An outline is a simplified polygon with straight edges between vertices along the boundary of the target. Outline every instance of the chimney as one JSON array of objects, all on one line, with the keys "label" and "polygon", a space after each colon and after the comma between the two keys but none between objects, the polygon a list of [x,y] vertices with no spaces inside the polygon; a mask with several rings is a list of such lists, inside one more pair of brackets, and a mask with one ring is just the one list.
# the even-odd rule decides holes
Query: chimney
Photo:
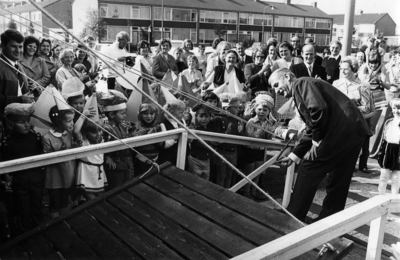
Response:
[{"label": "chimney", "polygon": [[311,2],[311,6],[314,6],[312,7],[317,8],[317,2]]},{"label": "chimney", "polygon": [[287,5],[290,5],[291,4],[291,0],[283,0],[283,3]]}]

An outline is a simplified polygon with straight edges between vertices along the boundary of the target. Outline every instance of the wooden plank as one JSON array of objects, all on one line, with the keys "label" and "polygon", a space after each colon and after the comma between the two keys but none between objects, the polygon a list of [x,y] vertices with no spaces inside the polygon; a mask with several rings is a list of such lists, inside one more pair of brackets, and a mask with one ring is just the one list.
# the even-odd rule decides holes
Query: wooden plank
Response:
[{"label": "wooden plank", "polygon": [[177,167],[183,170],[184,170],[185,166],[185,164],[187,149],[188,136],[187,132],[183,132],[181,136],[178,141],[178,148],[177,161],[176,163]]},{"label": "wooden plank", "polygon": [[388,213],[386,213],[380,217],[372,221],[371,220],[368,242],[367,251],[367,255],[366,260],[379,260],[381,257],[382,247],[384,234],[385,232],[385,226]]},{"label": "wooden plank", "polygon": [[293,185],[294,175],[295,167],[295,163],[293,163],[288,167],[287,172],[285,182],[284,192],[282,202],[282,206],[287,207],[290,201],[291,194]]},{"label": "wooden plank", "polygon": [[28,254],[25,250],[21,245],[17,245],[10,248],[9,248],[6,250],[0,252],[0,259],[5,260],[9,260],[7,259],[14,260],[29,260]]},{"label": "wooden plank", "polygon": [[67,222],[70,226],[81,238],[86,244],[90,246],[93,251],[100,255],[105,259],[128,259],[132,258],[141,259],[141,258],[135,251],[130,251],[126,245],[118,240],[113,234],[109,232],[96,221],[88,212],[85,211],[80,214],[68,220]]},{"label": "wooden plank", "polygon": [[64,259],[90,259],[99,258],[99,255],[96,255],[85,242],[80,239],[74,231],[70,229],[68,225],[64,222],[46,231],[47,236],[59,251]]},{"label": "wooden plank", "polygon": [[256,247],[245,240],[234,234],[233,234],[198,214],[190,210],[179,203],[168,197],[143,184],[139,184],[128,191],[150,206],[169,218],[204,240],[213,245],[221,251],[231,257],[242,253]]},{"label": "wooden plank", "polygon": [[271,241],[281,236],[280,234],[235,212],[190,190],[160,175],[157,175],[152,178],[147,180],[146,183],[173,198],[187,207],[208,218],[233,233],[237,233],[245,239],[249,240],[257,245],[260,245]]},{"label": "wooden plank", "polygon": [[160,240],[130,220],[120,212],[109,204],[105,203],[89,209],[89,212],[100,222],[123,241],[132,249],[136,251],[139,255],[145,259],[183,259],[169,248]]},{"label": "wooden plank", "polygon": [[123,192],[117,196],[110,198],[108,202],[118,209],[130,218],[148,230],[157,230],[155,235],[177,251],[182,255],[188,259],[199,260],[228,259],[228,257],[217,250],[188,231],[149,207],[137,199],[132,196],[132,194],[125,192]]},{"label": "wooden plank", "polygon": [[57,250],[44,235],[40,233],[41,234],[39,234],[33,238],[29,239],[21,245],[25,248],[25,249],[30,259],[34,260],[35,259],[41,260],[42,259],[62,259],[60,255],[57,251]]},{"label": "wooden plank", "polygon": [[[279,155],[276,155],[273,157],[251,173],[247,177],[252,180],[256,177],[260,175],[262,173],[269,167],[273,164],[274,164],[278,156]],[[243,178],[243,179],[231,188],[229,190],[233,192],[236,192],[241,188],[249,182],[247,180]]]},{"label": "wooden plank", "polygon": [[[229,191],[217,185],[216,185],[180,170],[174,167],[169,167],[163,170],[161,174],[177,182],[186,187],[199,193],[208,198],[212,199],[228,208],[233,210],[261,224],[271,228],[283,235],[292,232],[302,227],[298,223],[288,216],[255,202],[235,193]],[[336,248],[343,248],[351,245],[351,241],[344,239],[335,239],[329,242]],[[316,251],[310,251],[296,258],[297,259],[314,259],[319,256]],[[331,257],[325,259],[335,259],[342,256],[342,252],[344,255],[347,251],[340,251],[339,257],[336,253],[326,253],[325,256]]]}]

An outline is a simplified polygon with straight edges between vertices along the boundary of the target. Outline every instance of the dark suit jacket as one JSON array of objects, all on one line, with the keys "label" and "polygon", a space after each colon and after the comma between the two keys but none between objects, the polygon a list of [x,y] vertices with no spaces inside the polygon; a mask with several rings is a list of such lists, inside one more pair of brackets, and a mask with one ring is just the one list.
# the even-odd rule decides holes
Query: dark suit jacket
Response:
[{"label": "dark suit jacket", "polygon": [[[22,98],[18,96],[18,82],[20,79],[20,83],[22,94],[29,92],[28,83],[26,77],[19,73],[11,67],[12,66],[1,53],[0,58],[0,119],[4,112],[4,108],[11,103],[22,103]],[[24,75],[25,73],[23,67],[19,64],[19,69]]]},{"label": "dark suit jacket", "polygon": [[179,71],[174,57],[168,54],[168,59],[166,59],[161,55],[163,54],[159,54],[153,57],[153,69],[152,67],[153,76],[160,80],[161,80],[169,69],[178,75]]},{"label": "dark suit jacket", "polygon": [[253,63],[253,58],[251,56],[245,55],[244,61],[242,60],[239,61],[236,65],[239,69],[243,71],[245,66],[246,65],[252,63]]},{"label": "dark suit jacket", "polygon": [[268,81],[269,77],[272,73],[270,69],[267,71],[266,75],[262,74],[261,76],[257,74],[262,68],[264,66],[257,66],[253,63],[245,65],[244,74],[246,81],[246,86],[252,90],[252,92],[253,96],[256,92],[261,91],[268,91],[270,88]]},{"label": "dark suit jacket", "polygon": [[[308,71],[307,66],[304,64],[306,63],[301,63],[294,65],[290,68],[293,73],[295,74],[297,78],[306,77],[310,77]],[[321,66],[318,65],[314,62],[312,73],[312,77],[314,78],[317,76],[326,81],[326,73],[325,69]]]},{"label": "dark suit jacket", "polygon": [[314,64],[319,64],[317,65],[322,66],[323,58],[321,56],[317,55],[315,55],[315,59]]},{"label": "dark suit jacket", "polygon": [[296,80],[292,85],[292,94],[297,108],[303,120],[307,126],[307,136],[313,140],[308,140],[308,138],[302,139],[297,147],[292,152],[302,159],[312,145],[312,141],[320,142],[317,150],[318,160],[327,161],[335,158],[335,156],[359,143],[361,139],[372,134],[360,111],[350,99],[340,91],[328,83],[319,79],[309,78],[301,78]]},{"label": "dark suit jacket", "polygon": [[[219,65],[214,68],[215,73],[214,82],[212,82],[216,84],[219,86],[225,83],[226,82],[224,78],[225,69],[225,65]],[[245,79],[243,71],[235,67],[234,67],[237,79],[238,79],[240,83],[245,83]]]}]

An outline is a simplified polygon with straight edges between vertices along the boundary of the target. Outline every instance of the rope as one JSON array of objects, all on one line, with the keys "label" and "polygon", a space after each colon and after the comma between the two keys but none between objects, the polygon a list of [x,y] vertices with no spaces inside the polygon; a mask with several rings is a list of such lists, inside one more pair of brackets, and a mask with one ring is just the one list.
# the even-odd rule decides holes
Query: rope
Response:
[{"label": "rope", "polygon": [[[70,108],[70,109],[84,117],[86,121],[87,120],[91,122],[96,125],[105,132],[126,146],[133,151],[143,156],[147,161],[152,163],[152,164],[157,166],[158,170],[159,168],[158,164],[154,162],[140,153],[121,139],[116,136],[110,132],[108,131],[100,125],[95,122],[91,119],[68,104],[66,103]],[[33,82],[36,86],[36,88],[40,88],[43,91],[45,91],[51,95],[55,98],[63,102],[65,102],[65,100],[55,96],[49,91],[45,88],[43,87],[31,78],[21,71],[18,70],[13,66],[0,57],[1,62],[2,61],[10,67]]]},{"label": "rope", "polygon": [[[173,90],[186,97],[187,98],[197,102],[219,112],[220,113],[233,118],[245,124],[249,123],[254,128],[263,130],[263,131],[272,135],[276,138],[281,139],[281,137],[270,131],[266,129],[261,126],[250,123],[244,119],[238,116],[232,114],[223,109],[222,109],[189,94],[184,91],[177,88],[172,85],[165,83],[160,80],[153,78],[151,74],[144,73],[132,67],[131,70],[127,70],[128,72],[141,77],[153,83],[164,85]],[[126,72],[124,65],[117,60],[111,58],[100,52],[95,52],[98,54],[103,56],[112,61],[117,62],[113,65],[116,67],[121,68]],[[26,18],[21,16],[1,7],[0,8],[8,12],[21,18],[30,21]],[[87,52],[87,49],[77,48],[72,44],[67,42],[63,42],[66,44],[80,50]],[[43,28],[47,29],[51,32],[55,32],[41,25],[34,23]],[[49,37],[58,40],[58,39],[54,37],[49,35]],[[35,30],[42,33],[42,32],[34,28],[33,29]],[[21,25],[23,23],[18,21]],[[285,120],[287,116],[285,113]],[[0,14],[1,15],[5,17],[5,15]]]}]

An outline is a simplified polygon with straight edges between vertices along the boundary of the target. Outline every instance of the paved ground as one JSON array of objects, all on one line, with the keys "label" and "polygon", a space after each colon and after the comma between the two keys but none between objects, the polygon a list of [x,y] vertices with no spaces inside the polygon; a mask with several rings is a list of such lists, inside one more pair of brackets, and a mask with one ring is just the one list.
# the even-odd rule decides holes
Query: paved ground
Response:
[{"label": "paved ground", "polygon": [[[377,196],[377,190],[380,171],[379,165],[377,164],[376,160],[370,159],[368,165],[370,171],[369,175],[360,171],[356,171],[353,176],[346,205],[346,208],[366,200],[374,196]],[[263,175],[261,186],[271,194],[275,198],[280,202],[282,198],[284,184],[285,170],[278,169],[274,169],[270,169],[267,173]],[[400,241],[400,214],[389,214],[385,227],[384,248],[387,250],[390,245],[399,241]],[[309,217],[313,218],[317,217],[321,209],[321,205],[326,193],[323,183],[319,188],[315,197],[312,205],[308,214]],[[349,234],[353,235],[365,241],[368,241],[369,225],[364,225]],[[271,201],[261,202],[261,203],[273,208],[275,207]],[[388,185],[387,192],[390,193],[390,185]]]}]

